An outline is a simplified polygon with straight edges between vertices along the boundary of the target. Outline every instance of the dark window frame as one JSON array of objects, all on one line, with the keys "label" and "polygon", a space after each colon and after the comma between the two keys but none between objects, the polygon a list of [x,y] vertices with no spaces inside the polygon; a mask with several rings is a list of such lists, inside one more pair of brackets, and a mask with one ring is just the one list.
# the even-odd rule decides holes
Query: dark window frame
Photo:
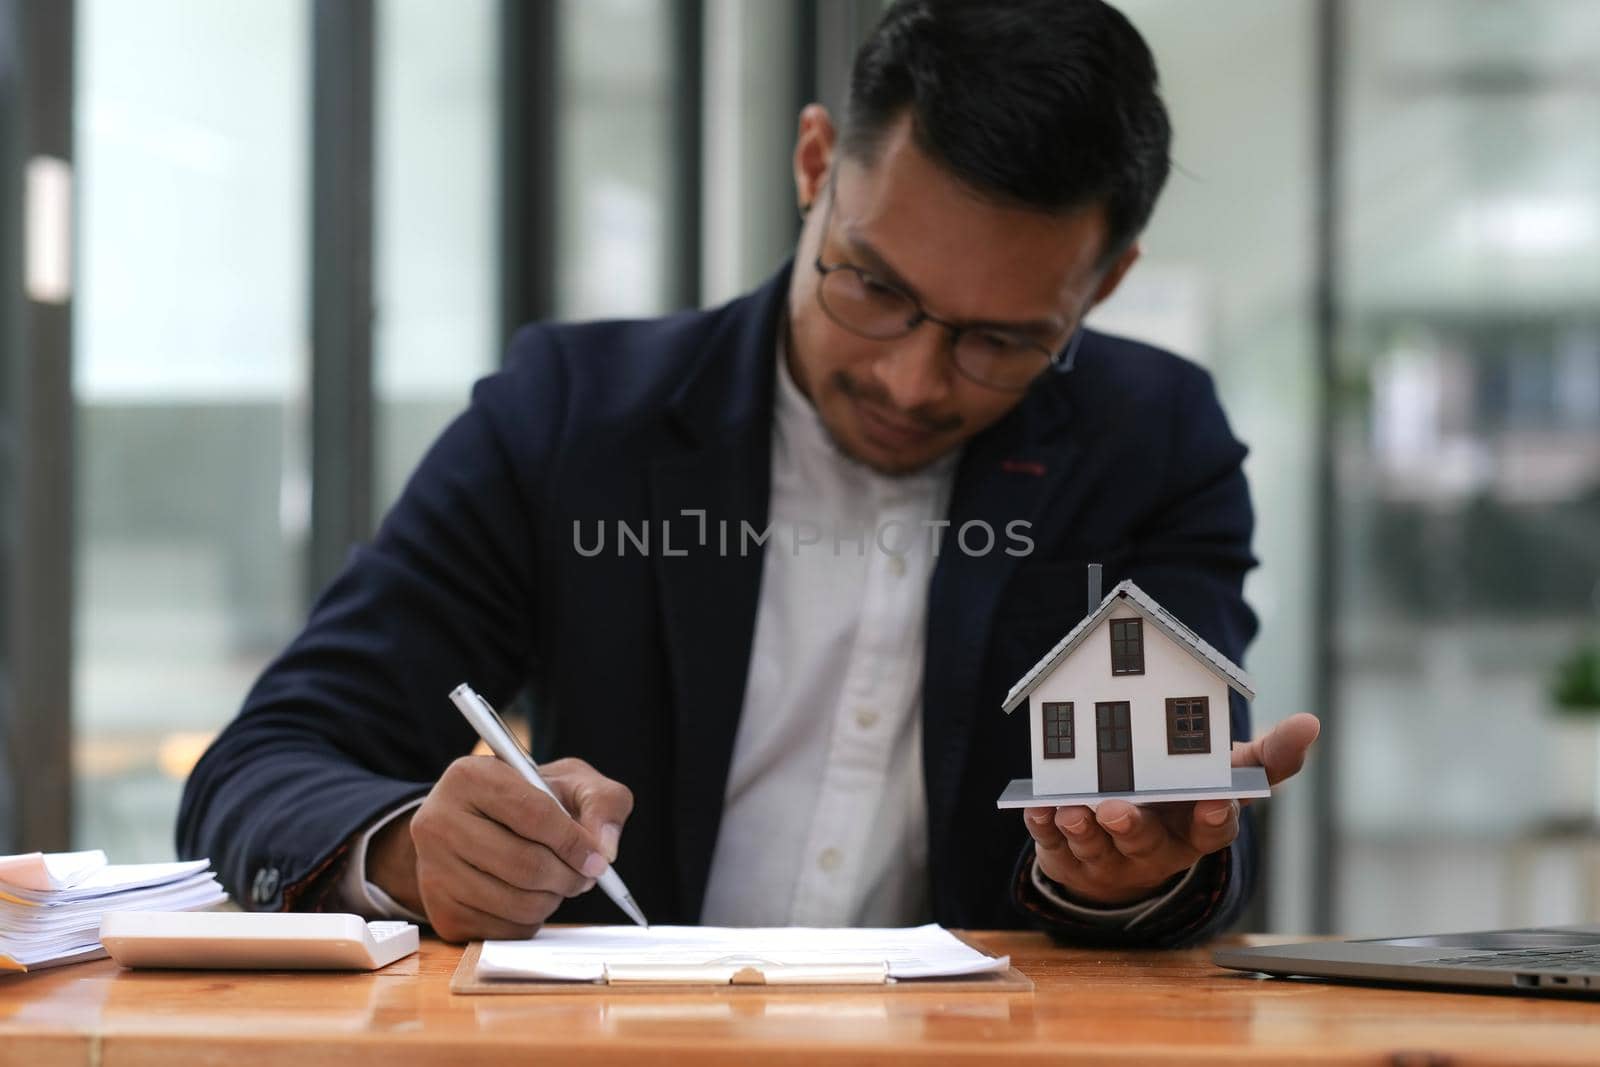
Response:
[{"label": "dark window frame", "polygon": [[[1064,759],[1075,758],[1074,702],[1043,702],[1041,715],[1043,744],[1041,750],[1045,759]],[[1050,744],[1052,740],[1057,742],[1058,751],[1050,752]],[[1057,726],[1057,732],[1052,736],[1051,725]],[[1056,718],[1052,723],[1053,712]]]},{"label": "dark window frame", "polygon": [[0,853],[65,850],[71,847],[73,812],[72,774],[75,544],[78,516],[75,498],[75,398],[73,388],[73,290],[60,297],[27,291],[27,162],[45,156],[75,167],[74,118],[77,5],[73,0],[0,2],[0,205],[0,368],[0,739],[0,838]]},{"label": "dark window frame", "polygon": [[[1212,751],[1211,742],[1209,698],[1205,696],[1166,698],[1166,711],[1168,755],[1208,754]],[[1194,722],[1198,715],[1198,728]],[[1180,719],[1187,721],[1180,726]]]},{"label": "dark window frame", "polygon": [[1142,618],[1111,619],[1110,642],[1112,675],[1117,676],[1144,675],[1145,663]]},{"label": "dark window frame", "polygon": [[373,326],[375,15],[373,0],[315,0],[310,9],[312,28],[311,258],[308,267],[311,289],[310,443],[311,511],[305,595],[309,604],[343,567],[353,546],[370,539],[373,528]]}]

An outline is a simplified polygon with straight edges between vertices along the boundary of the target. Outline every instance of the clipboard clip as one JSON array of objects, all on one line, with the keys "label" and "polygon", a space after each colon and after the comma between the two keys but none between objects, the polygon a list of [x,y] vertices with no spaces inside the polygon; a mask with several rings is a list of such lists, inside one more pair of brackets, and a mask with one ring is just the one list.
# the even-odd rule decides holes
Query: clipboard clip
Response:
[{"label": "clipboard clip", "polygon": [[687,965],[679,963],[606,964],[602,981],[608,984],[675,984],[748,986],[753,985],[883,985],[891,982],[888,961],[808,963],[787,963],[750,957],[724,957]]}]

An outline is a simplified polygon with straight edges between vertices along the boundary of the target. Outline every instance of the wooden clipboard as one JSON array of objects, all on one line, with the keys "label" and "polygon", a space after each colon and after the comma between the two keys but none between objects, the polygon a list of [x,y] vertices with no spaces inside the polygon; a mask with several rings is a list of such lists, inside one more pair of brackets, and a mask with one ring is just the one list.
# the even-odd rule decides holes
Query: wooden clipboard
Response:
[{"label": "wooden clipboard", "polygon": [[[451,978],[450,989],[455,995],[506,994],[624,995],[695,992],[713,995],[847,993],[930,993],[975,992],[1016,994],[1034,992],[1034,982],[1012,965],[1004,971],[939,978],[922,978],[870,984],[738,984],[699,982],[634,982],[618,984],[581,981],[554,981],[539,979],[481,979],[475,974],[483,942],[475,940],[465,950]],[[981,952],[987,952],[954,930],[949,933]]]}]

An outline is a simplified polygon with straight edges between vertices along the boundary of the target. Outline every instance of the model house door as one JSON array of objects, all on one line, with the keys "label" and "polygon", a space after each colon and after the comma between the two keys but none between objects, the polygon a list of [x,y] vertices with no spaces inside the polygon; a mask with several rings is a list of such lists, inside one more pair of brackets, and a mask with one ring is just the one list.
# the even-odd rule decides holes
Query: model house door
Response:
[{"label": "model house door", "polygon": [[1128,702],[1104,702],[1096,704],[1096,720],[1099,784],[1099,792],[1130,791],[1134,789],[1131,741],[1130,706]]}]

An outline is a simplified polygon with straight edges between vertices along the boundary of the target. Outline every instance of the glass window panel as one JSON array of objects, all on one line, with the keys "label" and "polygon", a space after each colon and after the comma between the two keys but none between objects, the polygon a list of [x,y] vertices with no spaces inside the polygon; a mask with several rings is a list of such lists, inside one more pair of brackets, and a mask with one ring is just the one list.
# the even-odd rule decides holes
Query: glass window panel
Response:
[{"label": "glass window panel", "polygon": [[[833,9],[822,16],[839,30],[847,20],[859,41],[875,22],[877,3],[800,4],[795,0],[705,0],[704,215],[702,229],[705,241],[702,280],[706,303],[720,303],[764,281],[792,251],[798,227],[791,163],[797,113],[802,103],[795,94],[800,75],[795,30],[801,9],[817,19],[819,5]],[[818,41],[821,66],[828,70],[817,89],[837,119],[847,84],[851,49],[841,43],[847,36]]]},{"label": "glass window panel", "polygon": [[674,6],[648,0],[565,0],[560,4],[560,142],[557,153],[559,202],[557,313],[564,318],[611,317],[654,314],[668,309],[666,268],[676,250],[669,248],[668,213],[673,179],[671,152],[672,111],[669,22]]},{"label": "glass window panel", "polygon": [[302,612],[300,564],[306,533],[306,356],[309,27],[305,3],[271,0],[204,4],[174,0],[80,0],[77,9],[76,123],[79,206],[79,288],[74,308],[78,475],[74,778],[76,841],[126,861],[169,858],[180,786],[209,736],[233,715],[258,671],[289,637]]},{"label": "glass window panel", "polygon": [[[1589,918],[1571,876],[1517,878],[1511,867],[1548,859],[1575,873],[1585,861],[1560,843],[1559,826],[1591,826],[1596,817],[1596,726],[1555,714],[1550,695],[1558,660],[1600,624],[1600,294],[1600,83],[1600,5],[1556,0],[1471,4],[1361,0],[1350,5],[1343,126],[1341,380],[1337,449],[1340,498],[1338,660],[1341,666],[1338,745],[1336,930],[1574,922]],[[1481,864],[1486,894],[1447,874]],[[1549,842],[1549,849],[1507,847],[1529,839]]]},{"label": "glass window panel", "polygon": [[496,336],[498,115],[497,0],[462,0],[444,5],[433,0],[385,0],[376,7],[374,318],[375,458],[374,503],[379,517],[390,506],[428,445],[466,403],[471,383],[497,365],[502,339]]}]

